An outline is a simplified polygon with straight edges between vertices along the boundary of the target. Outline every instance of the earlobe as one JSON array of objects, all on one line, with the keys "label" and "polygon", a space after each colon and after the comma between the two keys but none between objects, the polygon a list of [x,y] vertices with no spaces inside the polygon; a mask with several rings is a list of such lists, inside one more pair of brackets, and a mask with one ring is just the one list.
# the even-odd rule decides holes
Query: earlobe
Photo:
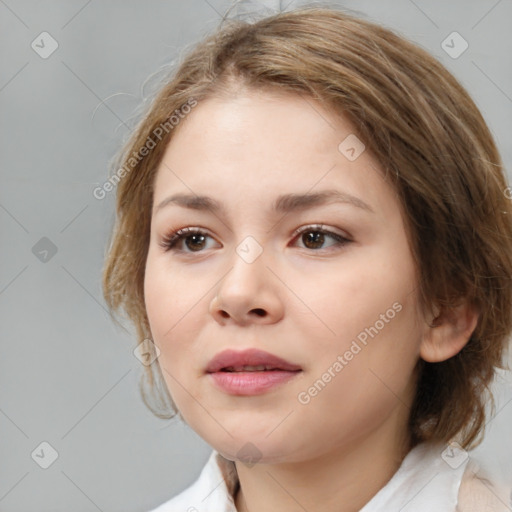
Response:
[{"label": "earlobe", "polygon": [[444,308],[442,312],[438,314],[426,328],[420,347],[420,357],[427,362],[439,362],[447,360],[457,354],[468,342],[477,325],[480,313],[477,307],[470,304],[465,303],[454,308]]}]

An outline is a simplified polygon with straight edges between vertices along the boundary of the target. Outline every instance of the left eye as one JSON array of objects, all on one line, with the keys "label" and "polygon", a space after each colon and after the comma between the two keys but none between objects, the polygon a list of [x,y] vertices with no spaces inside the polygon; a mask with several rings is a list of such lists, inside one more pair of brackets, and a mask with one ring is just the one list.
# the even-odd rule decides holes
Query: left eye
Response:
[{"label": "left eye", "polygon": [[[199,228],[192,228],[188,227],[174,231],[163,237],[160,244],[166,252],[171,251],[189,253],[197,253],[206,248],[208,238],[214,240],[208,233]],[[298,239],[302,241],[306,249],[316,250],[323,249],[327,239],[335,241],[326,247],[339,246],[343,246],[351,242],[350,240],[334,232],[326,230],[321,226],[307,226],[297,230],[293,233],[294,239]],[[187,249],[183,249],[183,242],[186,248]]]},{"label": "left eye", "polygon": [[320,226],[307,226],[296,231],[293,235],[298,235],[298,239],[302,241],[307,249],[312,249],[312,250],[325,248],[327,247],[322,247],[328,238],[329,238],[335,241],[328,247],[335,246],[343,246],[350,242],[350,240],[336,233],[324,229]]}]

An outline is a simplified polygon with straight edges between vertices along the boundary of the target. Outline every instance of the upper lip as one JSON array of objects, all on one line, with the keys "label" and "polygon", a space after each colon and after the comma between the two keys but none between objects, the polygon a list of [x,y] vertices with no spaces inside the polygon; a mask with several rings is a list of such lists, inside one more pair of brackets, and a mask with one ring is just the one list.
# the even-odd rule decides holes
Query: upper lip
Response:
[{"label": "upper lip", "polygon": [[238,351],[229,349],[221,352],[215,355],[206,368],[207,373],[217,372],[225,368],[231,367],[252,366],[265,365],[277,369],[288,371],[298,371],[302,368],[277,356],[261,350],[255,349],[247,349],[242,351]]}]

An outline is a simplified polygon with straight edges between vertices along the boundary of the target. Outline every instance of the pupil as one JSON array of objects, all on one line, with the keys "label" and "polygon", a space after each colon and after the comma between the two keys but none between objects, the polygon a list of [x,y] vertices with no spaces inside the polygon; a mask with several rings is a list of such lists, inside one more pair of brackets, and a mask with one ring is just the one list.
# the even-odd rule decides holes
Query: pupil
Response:
[{"label": "pupil", "polygon": [[[202,244],[204,243],[205,235],[196,234],[194,235],[190,235],[187,239],[186,244],[189,249],[193,250],[193,248],[198,249],[202,248]],[[191,247],[191,245],[193,245],[197,243],[197,239],[200,239],[199,244]],[[192,240],[195,240],[192,244],[188,243]]]},{"label": "pupil", "polygon": [[[323,245],[324,239],[324,234],[320,232],[310,232],[305,235],[306,236],[305,245],[309,248],[317,248],[322,245]],[[313,247],[309,246],[310,241],[313,245]]]}]

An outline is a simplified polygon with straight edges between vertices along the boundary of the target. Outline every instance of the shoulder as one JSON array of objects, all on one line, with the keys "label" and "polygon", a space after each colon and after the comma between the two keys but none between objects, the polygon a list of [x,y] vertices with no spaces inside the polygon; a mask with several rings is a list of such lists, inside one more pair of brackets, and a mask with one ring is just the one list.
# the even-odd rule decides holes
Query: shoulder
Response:
[{"label": "shoulder", "polygon": [[197,479],[187,488],[180,493],[156,508],[150,510],[150,512],[236,512],[233,500],[233,491],[236,487],[238,481],[234,467],[234,463],[225,459],[218,452],[213,451]]},{"label": "shoulder", "polygon": [[512,509],[512,486],[491,475],[489,471],[483,468],[474,460],[470,459],[467,465],[460,484],[458,497],[457,512],[510,512]]}]

